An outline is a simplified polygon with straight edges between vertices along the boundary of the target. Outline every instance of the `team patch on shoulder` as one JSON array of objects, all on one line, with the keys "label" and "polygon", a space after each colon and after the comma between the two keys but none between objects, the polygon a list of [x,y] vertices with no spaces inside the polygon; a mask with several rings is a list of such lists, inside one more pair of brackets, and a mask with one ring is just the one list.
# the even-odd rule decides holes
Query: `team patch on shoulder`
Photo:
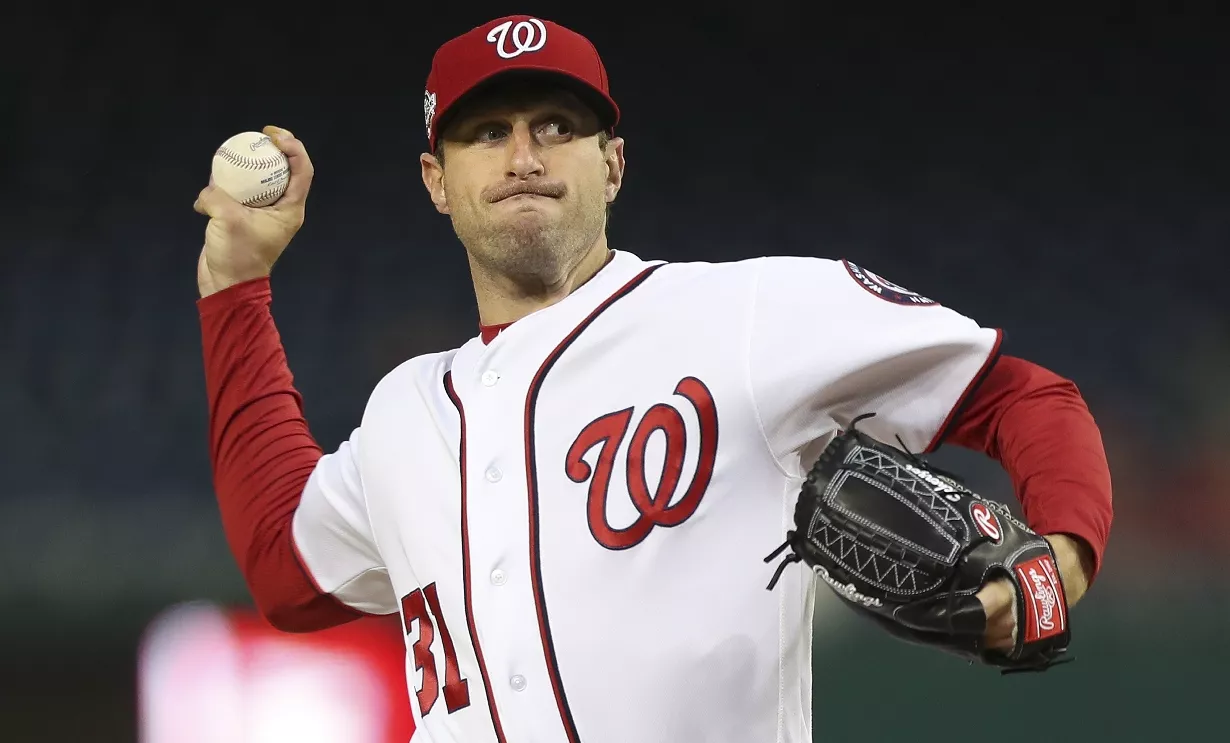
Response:
[{"label": "team patch on shoulder", "polygon": [[939,304],[933,300],[893,283],[873,272],[863,268],[848,260],[842,259],[843,263],[854,280],[867,291],[885,300],[898,304],[907,305],[928,306]]}]

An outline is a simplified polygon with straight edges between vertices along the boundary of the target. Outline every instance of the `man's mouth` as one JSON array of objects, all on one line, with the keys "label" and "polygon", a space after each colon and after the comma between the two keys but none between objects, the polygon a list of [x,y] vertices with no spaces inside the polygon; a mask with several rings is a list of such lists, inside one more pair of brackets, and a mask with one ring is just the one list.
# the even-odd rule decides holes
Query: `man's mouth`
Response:
[{"label": "man's mouth", "polygon": [[495,203],[523,196],[535,196],[556,199],[561,198],[567,190],[561,183],[545,182],[530,184],[508,184],[494,189],[488,194],[488,198],[491,203]]}]

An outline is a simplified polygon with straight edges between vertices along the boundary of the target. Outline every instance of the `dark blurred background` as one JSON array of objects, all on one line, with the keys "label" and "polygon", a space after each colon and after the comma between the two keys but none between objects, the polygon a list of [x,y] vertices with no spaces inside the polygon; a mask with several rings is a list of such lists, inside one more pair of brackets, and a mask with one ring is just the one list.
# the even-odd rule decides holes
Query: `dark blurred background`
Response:
[{"label": "dark blurred background", "polygon": [[[1215,4],[1071,4],[1068,11],[944,11],[936,7],[708,3],[694,6],[579,4],[332,5],[317,12],[298,5],[155,6],[43,4],[6,17],[0,87],[0,416],[0,741],[137,741],[137,645],[157,615],[188,600],[244,608],[248,597],[224,542],[211,491],[194,271],[204,222],[191,208],[217,146],[233,133],[277,123],[305,141],[318,170],[305,226],[274,274],[275,312],[315,435],[330,450],[352,430],[374,382],[407,356],[457,346],[476,331],[463,251],[422,190],[417,159],[424,146],[422,92],[433,49],[448,38],[499,14],[532,12],[585,32],[603,54],[622,113],[629,172],[611,222],[612,245],[647,258],[722,260],[774,253],[848,258],[1006,332],[1006,349],[1075,379],[1100,422],[1116,479],[1116,518],[1103,574],[1074,615],[1076,662],[1040,676],[1006,677],[890,641],[822,598],[816,644],[817,741],[946,740],[954,733],[993,740],[1230,740],[1220,702],[1230,688],[1230,579],[1230,298],[1226,286],[1230,222],[1227,14]],[[997,465],[971,453],[944,450],[936,461],[965,471],[976,488],[1011,502],[1011,488]]]}]

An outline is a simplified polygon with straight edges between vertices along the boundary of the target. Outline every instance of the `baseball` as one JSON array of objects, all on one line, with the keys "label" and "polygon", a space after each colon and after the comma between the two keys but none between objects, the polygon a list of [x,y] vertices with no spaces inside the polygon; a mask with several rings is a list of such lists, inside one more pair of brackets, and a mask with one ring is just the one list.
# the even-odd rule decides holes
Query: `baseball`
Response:
[{"label": "baseball", "polygon": [[212,161],[212,176],[214,184],[237,201],[249,207],[260,207],[272,205],[282,196],[288,184],[290,172],[287,159],[267,135],[257,132],[243,132],[228,138],[217,150]]}]

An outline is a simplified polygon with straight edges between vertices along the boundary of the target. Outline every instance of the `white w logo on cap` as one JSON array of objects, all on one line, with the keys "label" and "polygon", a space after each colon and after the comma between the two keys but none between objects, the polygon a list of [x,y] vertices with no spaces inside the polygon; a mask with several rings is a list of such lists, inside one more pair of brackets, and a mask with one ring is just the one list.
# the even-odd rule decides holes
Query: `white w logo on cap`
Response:
[{"label": "white w logo on cap", "polygon": [[[506,21],[496,26],[488,33],[486,40],[496,45],[497,52],[503,59],[512,59],[523,53],[539,51],[546,43],[546,29],[542,21],[534,18],[517,22],[514,26],[512,21]],[[506,44],[511,40],[512,50],[508,49]]]}]

